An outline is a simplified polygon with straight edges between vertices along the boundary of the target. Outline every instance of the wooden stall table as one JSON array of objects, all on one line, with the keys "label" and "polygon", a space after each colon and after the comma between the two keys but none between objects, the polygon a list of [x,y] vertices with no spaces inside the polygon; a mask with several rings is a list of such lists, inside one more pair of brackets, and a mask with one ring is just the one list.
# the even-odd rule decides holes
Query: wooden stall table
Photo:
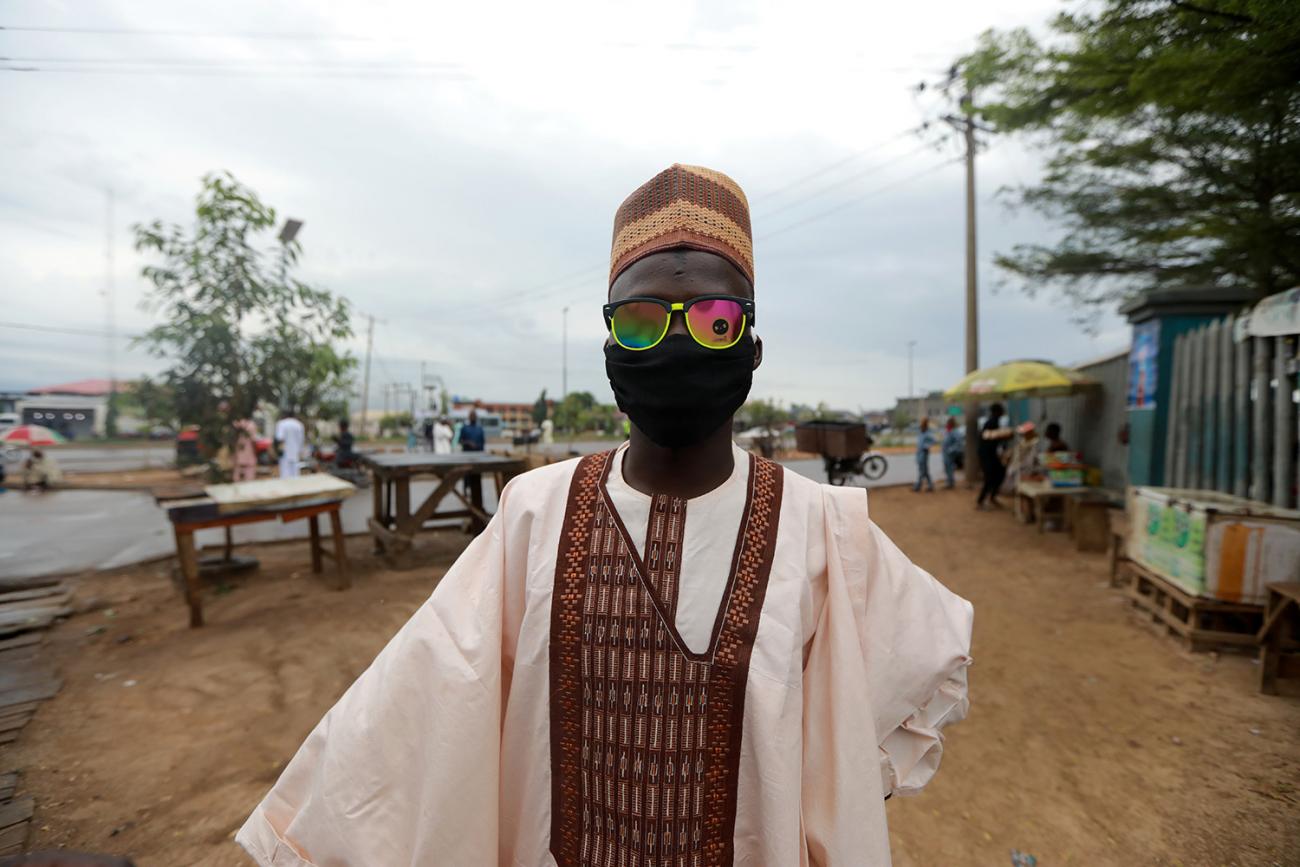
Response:
[{"label": "wooden stall table", "polygon": [[[1095,489],[1084,487],[1054,487],[1049,480],[1029,480],[1018,482],[1015,489],[1015,514],[1020,519],[1025,500],[1031,504],[1034,512],[1034,520],[1040,533],[1044,532],[1045,517],[1059,517],[1062,523],[1062,529],[1068,531],[1070,527],[1069,500],[1080,495],[1095,493]],[[1058,507],[1049,513],[1043,507],[1050,502],[1058,503]]]},{"label": "wooden stall table", "polygon": [[1259,645],[1260,679],[1259,691],[1264,694],[1278,695],[1277,679],[1282,678],[1300,677],[1300,653],[1295,650],[1295,639],[1300,636],[1300,581],[1267,584],[1268,596],[1264,624],[1256,637]]},{"label": "wooden stall table", "polygon": [[[372,475],[373,512],[369,525],[377,552],[398,558],[410,551],[415,535],[431,520],[468,519],[472,532],[480,532],[492,517],[483,506],[481,482],[470,486],[468,497],[457,485],[467,477],[493,475],[498,496],[508,480],[528,468],[524,460],[483,452],[464,452],[447,454],[417,453],[371,453],[360,456],[359,461]],[[411,480],[420,476],[436,478],[439,482],[419,506],[412,509]],[[448,496],[454,496],[464,508],[439,512],[439,507]]]},{"label": "wooden stall table", "polygon": [[[322,572],[324,556],[334,560],[336,573],[334,587],[345,590],[350,584],[340,511],[342,503],[356,489],[350,483],[327,474],[314,474],[293,479],[270,479],[204,487],[204,496],[178,499],[159,497],[159,505],[165,509],[173,527],[184,591],[190,611],[190,625],[195,628],[203,624],[199,563],[194,538],[195,531],[211,528],[225,528],[227,556],[231,545],[230,528],[236,525],[273,520],[285,522],[309,520],[312,567],[314,573]],[[322,545],[319,519],[321,515],[329,515],[333,544],[332,552]]]}]

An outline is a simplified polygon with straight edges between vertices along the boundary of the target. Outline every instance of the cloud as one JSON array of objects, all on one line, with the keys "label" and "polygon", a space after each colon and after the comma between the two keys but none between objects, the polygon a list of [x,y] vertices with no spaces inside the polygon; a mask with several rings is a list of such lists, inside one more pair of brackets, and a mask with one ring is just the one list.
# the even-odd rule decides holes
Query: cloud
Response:
[{"label": "cloud", "polygon": [[[846,407],[887,405],[907,389],[906,342],[915,339],[914,380],[918,388],[946,386],[963,374],[964,282],[962,175],[958,165],[906,180],[955,154],[922,150],[908,132],[922,117],[908,85],[941,69],[988,25],[1039,24],[1056,11],[1051,0],[888,8],[856,3],[670,3],[621,7],[591,1],[556,11],[545,4],[422,4],[386,2],[336,8],[310,4],[224,3],[220,12],[157,2],[27,10],[29,24],[169,30],[149,36],[0,33],[5,56],[99,61],[38,64],[43,72],[1,73],[6,121],[0,156],[13,169],[0,178],[0,273],[5,283],[5,320],[79,328],[104,328],[106,189],[115,191],[113,270],[119,328],[144,329],[151,320],[128,227],[154,218],[186,222],[201,174],[228,168],[287,216],[303,219],[304,277],[351,298],[359,313],[376,316],[371,406],[389,381],[418,383],[421,360],[456,392],[496,400],[524,400],[561,389],[564,324],[568,326],[568,384],[610,399],[600,351],[610,220],[621,197],[670,161],[703,162],[733,174],[752,195],[757,233],[759,328],[768,349],[755,394]],[[1052,229],[1028,215],[1010,216],[989,197],[999,186],[1033,178],[1035,158],[1000,141],[980,161],[981,359],[1031,356],[1073,361],[1125,344],[1127,331],[1115,316],[1104,316],[1099,338],[1085,336],[1053,300],[993,289],[992,253],[1018,241],[1049,237]],[[103,374],[107,354],[72,335],[31,338],[0,328],[0,388]],[[122,376],[157,369],[151,358],[125,351],[117,356]],[[261,37],[285,33],[342,35],[347,39]],[[365,319],[348,348],[365,351]],[[789,182],[839,164],[790,190]]]}]

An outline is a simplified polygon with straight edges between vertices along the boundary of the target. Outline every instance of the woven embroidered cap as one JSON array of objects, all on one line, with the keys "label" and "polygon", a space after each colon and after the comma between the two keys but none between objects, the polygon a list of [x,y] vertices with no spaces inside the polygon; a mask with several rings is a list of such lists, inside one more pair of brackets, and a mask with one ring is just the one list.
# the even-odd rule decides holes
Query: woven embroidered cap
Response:
[{"label": "woven embroidered cap", "polygon": [[615,215],[609,282],[611,286],[620,274],[636,261],[657,252],[679,248],[697,249],[716,254],[732,262],[753,285],[754,273],[751,229],[747,199],[739,185],[725,174],[703,167],[675,164],[651,179],[626,198]]}]

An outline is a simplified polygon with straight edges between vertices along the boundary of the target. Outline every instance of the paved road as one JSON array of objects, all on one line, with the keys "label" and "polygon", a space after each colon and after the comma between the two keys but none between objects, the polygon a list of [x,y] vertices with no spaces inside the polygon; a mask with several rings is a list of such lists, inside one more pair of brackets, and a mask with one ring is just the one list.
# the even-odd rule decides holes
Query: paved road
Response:
[{"label": "paved road", "polygon": [[[150,495],[134,492],[62,490],[46,494],[25,494],[11,489],[0,498],[0,577],[58,574],[90,568],[106,569],[165,556],[173,552],[174,544],[169,523]],[[234,527],[236,544],[305,538],[308,524],[302,521],[287,525],[275,521]],[[370,492],[362,491],[345,502],[342,513],[346,533],[364,533],[371,510]],[[871,487],[914,483],[916,461],[909,455],[890,455],[886,476],[875,482],[858,484]],[[788,461],[790,469],[820,482],[826,481],[821,460]],[[200,545],[218,546],[224,540],[220,530],[206,530],[196,536]],[[412,486],[412,495],[417,501],[433,489],[434,481],[416,481]],[[485,480],[485,495],[489,509],[495,509],[495,494],[489,480]],[[588,452],[607,447],[609,443],[579,443],[576,450]],[[942,465],[937,456],[932,456],[932,476],[942,481]]]},{"label": "paved road", "polygon": [[[175,444],[170,442],[158,443],[142,443],[138,446],[118,447],[90,446],[66,446],[48,450],[65,472],[93,472],[122,471],[171,467],[175,458]],[[10,465],[11,472],[15,469]]]}]

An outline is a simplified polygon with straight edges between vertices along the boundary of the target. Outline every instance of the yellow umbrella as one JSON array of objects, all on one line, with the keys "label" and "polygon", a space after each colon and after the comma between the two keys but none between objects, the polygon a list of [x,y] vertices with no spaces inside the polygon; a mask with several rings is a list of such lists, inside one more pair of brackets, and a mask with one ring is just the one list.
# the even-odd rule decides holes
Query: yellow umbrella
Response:
[{"label": "yellow umbrella", "polygon": [[944,393],[945,398],[952,401],[975,400],[989,398],[1047,397],[1071,394],[1085,389],[1100,386],[1097,382],[1073,370],[1060,367],[1049,362],[1036,360],[1018,360],[974,371]]}]

